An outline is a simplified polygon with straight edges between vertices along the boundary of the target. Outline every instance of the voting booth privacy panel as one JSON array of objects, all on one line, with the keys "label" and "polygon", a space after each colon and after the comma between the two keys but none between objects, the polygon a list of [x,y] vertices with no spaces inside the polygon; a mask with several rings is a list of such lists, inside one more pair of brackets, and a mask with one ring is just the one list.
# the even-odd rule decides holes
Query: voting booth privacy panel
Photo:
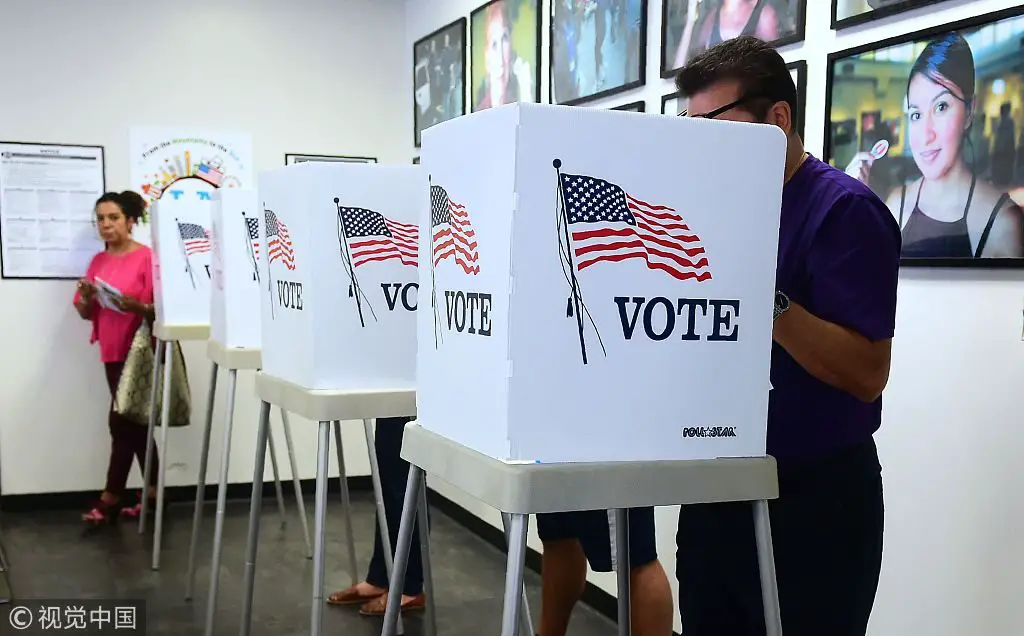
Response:
[{"label": "voting booth privacy panel", "polygon": [[168,326],[182,326],[209,325],[212,269],[211,203],[206,201],[181,198],[155,201],[151,208],[154,261],[154,283],[156,322]]},{"label": "voting booth privacy panel", "polygon": [[546,462],[667,460],[764,455],[776,262],[786,139],[777,127],[546,105],[517,104],[479,112],[425,130],[421,162],[429,174],[431,210],[421,223],[420,281],[423,306],[418,319],[418,421],[425,427],[497,459]]},{"label": "voting booth privacy panel", "polygon": [[263,372],[309,389],[349,390],[408,390],[415,387],[415,316],[418,299],[418,221],[427,203],[426,175],[419,166],[387,166],[363,164],[309,162],[261,173],[258,193],[264,221],[262,246],[266,257],[260,260]]},{"label": "voting booth privacy panel", "polygon": [[213,193],[211,232],[213,236],[211,301],[211,338],[226,348],[258,349],[260,345],[260,307],[259,262],[262,257],[260,219],[263,213],[254,190],[223,189]]}]

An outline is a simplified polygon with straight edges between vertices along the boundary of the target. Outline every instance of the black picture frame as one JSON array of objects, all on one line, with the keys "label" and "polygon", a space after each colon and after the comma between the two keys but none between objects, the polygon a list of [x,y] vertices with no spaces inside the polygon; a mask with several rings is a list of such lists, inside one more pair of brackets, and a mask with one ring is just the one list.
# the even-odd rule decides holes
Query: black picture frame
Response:
[{"label": "black picture frame", "polygon": [[807,63],[804,59],[786,64],[788,70],[797,72],[796,82],[798,106],[798,114],[795,124],[795,128],[802,140],[805,133],[807,102],[807,90],[808,72]]},{"label": "black picture frame", "polygon": [[458,46],[458,53],[461,66],[460,91],[462,106],[461,111],[452,117],[434,123],[439,123],[467,114],[467,90],[466,86],[467,70],[466,66],[467,60],[467,17],[461,17],[448,23],[414,42],[412,49],[413,81],[413,87],[412,101],[414,117],[413,122],[414,144],[416,148],[421,147],[421,133],[420,122],[420,114],[416,97],[417,92],[417,49],[423,44],[450,31],[456,34],[462,44]]},{"label": "black picture frame", "polygon": [[349,156],[297,153],[285,153],[285,166],[309,162],[357,163],[378,163],[377,157]]},{"label": "black picture frame", "polygon": [[[661,46],[659,50],[659,61],[660,75],[663,79],[673,77],[682,67],[670,67],[666,60],[666,53],[668,45],[668,31],[670,27],[668,18],[669,0],[661,0],[662,25],[660,37]],[[806,21],[807,3],[811,0],[798,0],[799,4],[795,18],[794,30],[792,34],[778,39],[771,42],[772,46],[779,48],[804,41],[806,36]],[[814,0],[819,2],[822,0]]]},{"label": "black picture frame", "polygon": [[[852,126],[856,126],[857,119],[851,117],[833,121],[832,116],[835,71],[845,60],[866,53],[913,42],[931,40],[946,34],[977,28],[1024,15],[1024,5],[1021,5],[892,37],[878,41],[834,52],[827,56],[826,69],[824,139],[822,160],[828,162],[833,161],[833,130],[842,130],[844,135],[859,143],[859,138],[855,131],[848,130]],[[901,257],[900,266],[985,269],[1024,268],[1024,258],[993,258],[989,257],[949,258],[942,257],[930,258]]]},{"label": "black picture frame", "polygon": [[615,110],[629,112],[635,112],[642,113],[646,112],[646,102],[642,100],[640,101],[636,101],[611,107],[610,110]]},{"label": "black picture frame", "polygon": [[[533,103],[541,103],[541,84],[543,80],[542,62],[543,18],[542,14],[543,4],[540,0],[528,0],[533,5],[536,17],[535,34],[536,39],[534,79],[534,88]],[[514,2],[519,0],[491,0],[471,11],[469,21],[467,35],[467,44],[469,51],[469,60],[472,61],[473,50],[472,45],[472,26],[475,16],[487,10],[491,5],[504,2]],[[468,106],[469,112],[477,112],[473,91],[472,63],[470,68],[466,75],[468,79],[467,89],[470,99]]]},{"label": "black picture frame", "polygon": [[904,0],[888,6],[844,18],[838,18],[838,6],[839,0],[832,0],[831,7],[830,29],[838,30],[868,23],[909,11],[938,4],[947,0]]},{"label": "black picture frame", "polygon": [[648,36],[648,0],[640,0],[639,32],[637,57],[638,71],[638,79],[616,86],[608,88],[589,94],[583,95],[564,101],[555,101],[555,80],[556,30],[560,25],[556,24],[555,13],[559,0],[555,0],[550,3],[548,36],[549,40],[548,53],[548,74],[549,102],[552,104],[569,106],[583,104],[631,90],[646,85],[646,56]]},{"label": "black picture frame", "polygon": [[680,93],[677,91],[661,96],[661,106],[660,113],[665,114],[678,115],[678,112],[674,112],[670,113],[666,109],[668,102],[672,100],[678,99],[681,97]]},{"label": "black picture frame", "polygon": [[[100,159],[102,163],[102,168],[101,172],[103,184],[102,188],[103,192],[107,192],[105,145],[40,142],[22,141],[0,141],[0,145],[15,146],[19,145],[26,146],[48,146],[66,148],[86,148],[100,151]],[[69,277],[63,276],[21,276],[7,275],[2,256],[2,250],[0,250],[0,279],[7,280],[36,281],[54,281],[79,280],[80,276]]]}]

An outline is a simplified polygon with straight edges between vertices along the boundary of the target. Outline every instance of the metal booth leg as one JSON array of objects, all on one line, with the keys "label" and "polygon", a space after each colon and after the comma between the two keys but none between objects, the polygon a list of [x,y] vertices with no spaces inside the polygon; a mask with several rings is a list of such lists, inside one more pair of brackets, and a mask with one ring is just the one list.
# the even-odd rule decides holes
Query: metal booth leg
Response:
[{"label": "metal booth leg", "polygon": [[516,636],[519,624],[524,577],[527,534],[529,515],[521,514],[510,514],[508,548],[503,608],[501,636]]},{"label": "metal booth leg", "polygon": [[[527,596],[524,581],[522,595],[522,610],[520,614],[520,625],[521,631],[519,636],[534,636],[532,617]],[[508,548],[510,522],[508,513],[503,512],[501,513],[506,543]]]},{"label": "metal booth leg", "polygon": [[291,471],[299,517],[301,522],[306,549],[307,558],[312,559],[313,553],[301,484],[294,448],[288,416],[285,410],[279,408]]},{"label": "metal booth leg", "polygon": [[760,500],[753,503],[754,522],[761,584],[762,601],[766,627],[766,636],[782,636],[781,616],[770,523],[768,501]]},{"label": "metal booth leg", "polygon": [[281,484],[272,427],[268,427],[268,444],[272,470],[275,486],[275,492],[278,506],[278,510],[282,528],[286,525],[287,521],[282,484]]},{"label": "metal booth leg", "polygon": [[631,570],[629,548],[629,530],[628,511],[624,509],[615,509],[613,513],[614,519],[614,553],[616,557],[618,620],[618,632],[620,636],[629,636],[631,632],[631,603],[630,578]]},{"label": "metal booth leg", "polygon": [[310,636],[320,636],[322,631],[324,582],[325,576],[325,543],[328,473],[330,450],[330,433],[331,421],[319,421],[318,453],[316,481],[314,535],[314,543],[311,622]]},{"label": "metal booth leg", "polygon": [[333,421],[333,430],[339,469],[340,487],[347,541],[347,546],[351,576],[354,584],[359,581],[359,573],[353,534],[351,502],[347,479],[347,474],[341,430],[341,421]]},{"label": "metal booth leg", "polygon": [[259,527],[262,505],[263,484],[270,413],[270,404],[262,401],[258,429],[253,476],[246,550],[246,557],[243,586],[242,607],[239,636],[249,636],[251,629],[255,574],[259,535]]},{"label": "metal booth leg", "polygon": [[[417,512],[421,556],[423,575],[423,588],[426,598],[425,618],[426,626],[425,633],[429,636],[436,636],[437,631],[435,602],[429,544],[429,531],[428,504],[426,484],[426,479],[420,481],[418,513]],[[521,636],[533,636],[532,632]]]},{"label": "metal booth leg", "polygon": [[151,382],[150,410],[147,434],[147,446],[143,468],[143,492],[147,495],[142,497],[140,518],[138,531],[140,535],[145,533],[148,508],[148,492],[151,470],[151,465],[154,443],[154,433],[158,412],[157,408],[160,382],[159,382],[165,344],[163,340],[157,340],[154,356],[153,371]]},{"label": "metal booth leg", "polygon": [[227,401],[221,453],[221,461],[219,474],[214,533],[213,549],[210,567],[210,581],[206,611],[205,636],[212,636],[214,631],[222,547],[223,530],[229,474],[229,461],[231,450],[233,419],[237,382],[237,369],[229,369],[229,375]]},{"label": "metal booth leg", "polygon": [[159,570],[162,542],[166,478],[166,473],[169,460],[168,437],[173,367],[173,359],[174,347],[165,343],[164,350],[164,369],[163,398],[161,408],[161,437],[160,448],[164,455],[164,460],[160,462],[160,469],[158,477],[153,546],[152,565],[153,570]]},{"label": "metal booth leg", "polygon": [[400,623],[400,607],[403,584],[407,571],[408,561],[420,497],[420,489],[424,479],[424,469],[410,464],[406,491],[404,498],[400,524],[392,571],[390,576],[386,610],[383,625],[382,636],[396,636]]},{"label": "metal booth leg", "polygon": [[205,496],[206,474],[207,474],[211,435],[218,374],[218,366],[217,362],[212,362],[211,376],[208,393],[206,416],[204,422],[204,428],[199,470],[196,485],[196,495],[194,505],[192,530],[189,551],[185,599],[190,601],[193,596],[197,550],[202,518],[202,509]]},{"label": "metal booth leg", "polygon": [[[370,453],[370,477],[374,484],[374,500],[377,505],[377,524],[380,528],[381,538],[381,545],[384,549],[384,568],[387,572],[389,582],[395,581],[394,568],[397,553],[392,558],[391,545],[391,535],[388,531],[387,518],[387,512],[384,508],[384,490],[381,484],[381,471],[380,466],[377,462],[377,452],[375,448],[373,420],[362,420],[362,433],[367,437],[367,449]],[[400,611],[396,626],[397,634],[405,634],[406,630],[401,622]],[[401,523],[406,522],[406,508],[402,507],[401,512]],[[408,490],[402,504],[409,507],[410,495]],[[409,548],[406,548],[406,559],[404,567],[409,567]],[[410,545],[412,545],[413,533],[412,529],[414,521],[410,521]],[[406,570],[402,569],[401,576],[397,578],[402,581],[406,580]],[[413,479],[413,465],[409,472],[409,478]],[[398,586],[399,598],[401,595],[401,586]],[[398,539],[398,545],[401,546],[401,535]],[[400,525],[397,532],[401,532]],[[387,625],[386,618],[383,624]]]}]

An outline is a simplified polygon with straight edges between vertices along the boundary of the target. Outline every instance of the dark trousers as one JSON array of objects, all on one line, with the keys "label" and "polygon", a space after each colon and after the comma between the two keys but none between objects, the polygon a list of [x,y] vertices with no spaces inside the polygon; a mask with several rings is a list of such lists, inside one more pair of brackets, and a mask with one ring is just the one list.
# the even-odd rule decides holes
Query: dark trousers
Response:
[{"label": "dark trousers", "polygon": [[[137,458],[140,471],[144,471],[148,427],[131,421],[115,413],[112,404],[107,419],[112,442],[105,491],[118,497],[124,493],[133,460]],[[124,362],[105,363],[106,376],[112,399],[116,392]],[[149,483],[152,487],[156,488],[159,465],[157,448],[154,443]]]},{"label": "dark trousers", "polygon": [[[884,517],[881,470],[873,440],[813,462],[796,465],[779,462],[780,497],[769,505],[783,631],[786,636],[865,636],[881,569]],[[765,631],[751,503],[731,503],[682,506],[677,537],[677,571],[682,632],[688,636],[764,636]]]},{"label": "dark trousers", "polygon": [[[376,423],[374,444],[380,475],[383,500],[393,555],[397,544],[410,464],[400,457],[405,425],[413,418],[398,418],[379,418]],[[413,535],[403,590],[403,595],[416,596],[423,591],[423,575],[418,524]],[[366,578],[368,584],[387,589],[389,585],[378,518],[375,528],[374,547]]]}]

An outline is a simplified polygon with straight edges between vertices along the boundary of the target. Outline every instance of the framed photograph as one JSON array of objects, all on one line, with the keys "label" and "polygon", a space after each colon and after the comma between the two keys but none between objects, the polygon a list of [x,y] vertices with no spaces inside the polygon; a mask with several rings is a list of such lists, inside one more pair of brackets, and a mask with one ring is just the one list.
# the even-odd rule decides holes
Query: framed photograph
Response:
[{"label": "framed photograph", "polygon": [[644,101],[637,101],[612,107],[611,110],[617,110],[641,113],[646,111],[646,105]]},{"label": "framed photograph", "polygon": [[377,158],[371,157],[343,156],[320,155],[285,153],[285,165],[291,165],[308,162],[339,162],[362,163],[378,163]]},{"label": "framed photograph", "polygon": [[946,0],[832,0],[831,29],[838,29],[852,26],[880,19],[914,9],[937,4]]},{"label": "framed photograph", "polygon": [[[807,63],[801,60],[787,64],[797,89],[798,105],[798,115],[796,123],[796,129],[803,138],[805,130],[806,111],[807,73]],[[662,96],[662,114],[677,115],[686,108],[686,101],[677,92]]]},{"label": "framed photograph", "polygon": [[466,17],[455,21],[418,40],[413,46],[414,86],[414,139],[416,148],[421,146],[421,132],[436,124],[465,114]]},{"label": "framed photograph", "polygon": [[826,95],[825,159],[865,183],[888,205],[903,234],[903,262],[910,266],[1024,267],[1024,139],[1024,110],[1020,90],[1024,83],[1020,44],[1024,37],[1024,5],[1014,8],[840,52],[829,55]]},{"label": "framed photograph", "polygon": [[540,82],[541,28],[539,0],[493,0],[473,11],[470,17],[471,85],[471,110],[474,112],[495,106],[518,102],[540,102]]},{"label": "framed photograph", "polygon": [[806,7],[807,0],[740,0],[732,3],[721,0],[695,0],[696,6],[694,14],[690,16],[689,7],[694,0],[662,0],[663,7],[661,61],[661,77],[670,77],[685,65],[686,61],[701,53],[714,44],[746,34],[752,34],[777,46],[782,46],[802,41],[805,35]]},{"label": "framed photograph", "polygon": [[661,100],[661,113],[669,115],[679,115],[682,111],[686,109],[686,100],[680,96],[679,92],[675,92],[663,96]]},{"label": "framed photograph", "polygon": [[645,68],[647,0],[629,0],[581,2],[576,0],[551,0],[551,11],[549,75],[550,99],[552,104],[573,105],[632,89],[643,85],[645,81]]}]

